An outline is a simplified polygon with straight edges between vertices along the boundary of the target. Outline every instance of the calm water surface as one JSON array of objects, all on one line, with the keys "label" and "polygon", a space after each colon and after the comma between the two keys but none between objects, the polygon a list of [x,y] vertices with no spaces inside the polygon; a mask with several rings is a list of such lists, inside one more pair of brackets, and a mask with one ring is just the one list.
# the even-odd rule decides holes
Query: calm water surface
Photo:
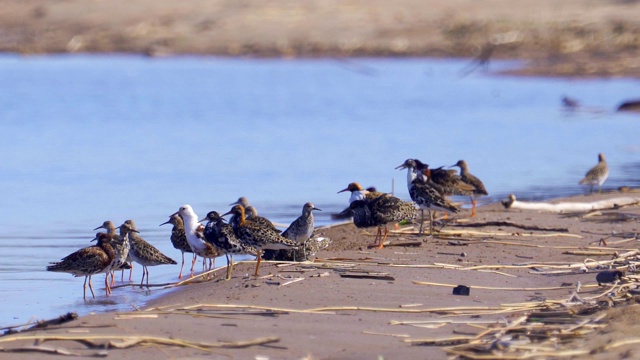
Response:
[{"label": "calm water surface", "polygon": [[[201,217],[211,210],[227,211],[229,202],[246,195],[264,216],[285,224],[297,217],[304,202],[312,201],[325,211],[317,214],[317,224],[329,224],[329,214],[344,207],[349,196],[335,193],[354,180],[390,192],[395,179],[395,194],[408,199],[404,173],[393,169],[407,158],[416,157],[434,166],[450,165],[463,158],[469,162],[471,171],[482,179],[492,196],[484,201],[495,201],[513,192],[521,198],[548,198],[582,192],[577,182],[597,160],[597,152],[606,153],[612,171],[607,187],[640,184],[640,117],[612,112],[620,101],[640,95],[637,80],[567,80],[505,77],[482,73],[460,76],[467,60],[379,59],[339,60],[254,60],[182,57],[154,59],[132,56],[1,56],[0,65],[1,190],[0,223],[0,326],[14,325],[76,311],[80,313],[132,308],[167,290],[116,289],[107,300],[100,284],[104,276],[95,276],[97,300],[82,301],[82,278],[44,271],[47,264],[89,244],[94,228],[109,218],[118,224],[130,218],[136,221],[143,237],[179,262],[180,253],[169,245],[170,226],[157,227],[182,204],[189,203]],[[150,268],[152,283],[174,282],[178,272],[176,265]],[[560,108],[562,95],[575,97],[592,110],[569,113]],[[133,277],[138,282],[141,275],[138,265]]]}]

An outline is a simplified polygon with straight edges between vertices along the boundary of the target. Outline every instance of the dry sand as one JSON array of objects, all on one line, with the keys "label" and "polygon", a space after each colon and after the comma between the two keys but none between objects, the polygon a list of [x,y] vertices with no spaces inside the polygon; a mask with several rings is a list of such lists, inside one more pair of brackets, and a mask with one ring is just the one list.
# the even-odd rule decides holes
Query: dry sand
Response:
[{"label": "dry sand", "polygon": [[[504,313],[454,316],[433,309],[457,307],[498,307],[502,304],[526,303],[531,304],[546,300],[568,300],[578,281],[583,285],[579,296],[585,299],[605,293],[608,287],[598,287],[595,281],[596,269],[592,266],[586,274],[577,269],[561,275],[543,275],[530,268],[507,268],[498,266],[529,263],[581,263],[587,259],[610,260],[615,250],[619,254],[638,248],[638,223],[640,209],[638,205],[602,211],[592,216],[582,214],[554,214],[503,208],[499,203],[479,208],[478,218],[469,219],[467,209],[442,231],[473,232],[450,236],[420,237],[414,234],[394,234],[390,244],[418,241],[419,247],[388,246],[381,250],[367,249],[371,236],[350,224],[335,226],[317,231],[333,240],[329,248],[319,252],[314,263],[299,263],[281,267],[265,262],[259,279],[250,278],[255,262],[237,264],[231,281],[217,279],[179,287],[137,312],[90,315],[60,326],[0,338],[0,347],[15,348],[34,344],[32,339],[3,342],[21,336],[77,336],[105,344],[105,334],[119,338],[131,336],[157,337],[201,343],[234,342],[273,338],[274,343],[238,348],[208,350],[159,344],[107,350],[110,356],[127,359],[182,358],[213,358],[328,359],[402,359],[413,358],[444,359],[447,355],[441,347],[412,345],[404,340],[477,335],[481,330],[476,325],[463,323],[480,322],[485,327],[498,323],[512,322],[531,311],[519,310]],[[626,345],[604,352],[601,347],[613,341],[630,338],[638,339],[640,307],[630,298],[616,303],[616,307],[573,319],[577,322],[605,313],[612,320],[604,328],[563,341],[557,350],[576,348],[594,350],[592,357],[602,359],[639,358],[638,346]],[[80,343],[65,340],[45,342],[44,345],[88,356],[99,352]],[[600,195],[584,196],[564,200],[584,202],[627,196],[640,197],[638,193],[609,193]],[[415,281],[471,286],[470,296],[452,295],[452,287],[417,285]],[[452,320],[461,323],[426,327],[393,324],[394,321],[428,321]],[[557,290],[539,290],[515,291],[480,289],[480,286],[514,288],[562,287]],[[342,273],[385,275],[387,279],[357,278],[341,278]],[[495,265],[482,270],[496,271],[462,270],[433,266],[438,264],[467,267]],[[49,359],[51,355],[27,353],[20,357]],[[323,312],[307,313],[299,310],[334,307]],[[405,267],[397,265],[432,265],[428,267]],[[566,252],[583,250],[591,253],[570,254]],[[18,357],[0,353],[0,358]],[[224,268],[217,273],[224,277]],[[599,243],[604,238],[608,246]]]},{"label": "dry sand", "polygon": [[483,54],[492,58],[529,59],[528,67],[519,73],[539,75],[585,76],[640,76],[640,2],[625,0],[483,0],[399,0],[395,1],[375,0],[281,0],[277,1],[249,0],[236,1],[208,0],[173,1],[167,0],[66,0],[60,1],[38,0],[2,0],[0,8],[0,51],[28,54],[39,53],[108,52],[143,53],[156,56],[174,54],[209,54],[234,56],[317,57],[384,56],[475,57]]}]

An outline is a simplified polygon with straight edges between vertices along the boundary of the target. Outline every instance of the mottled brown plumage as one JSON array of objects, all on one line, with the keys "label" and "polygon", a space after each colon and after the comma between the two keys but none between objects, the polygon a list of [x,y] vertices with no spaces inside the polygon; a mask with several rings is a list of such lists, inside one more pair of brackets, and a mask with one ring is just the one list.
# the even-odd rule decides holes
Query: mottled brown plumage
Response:
[{"label": "mottled brown plumage", "polygon": [[590,185],[590,192],[593,193],[594,186],[598,185],[599,189],[599,192],[602,192],[602,186],[607,179],[609,175],[609,169],[604,154],[600,153],[598,156],[598,164],[592,168],[587,172],[585,176],[578,184],[583,184]]},{"label": "mottled brown plumage", "polygon": [[236,236],[232,226],[223,222],[225,221],[217,211],[210,211],[205,218],[200,220],[201,222],[207,221],[204,230],[205,239],[212,244],[223,253],[225,254],[227,261],[227,275],[226,280],[230,280],[233,269],[233,254],[256,254],[255,248],[249,246],[243,242]]},{"label": "mottled brown plumage", "polygon": [[129,261],[128,254],[130,246],[128,241],[123,241],[116,232],[116,229],[112,221],[107,220],[100,226],[95,228],[94,231],[102,228],[106,230],[111,239],[111,245],[115,248],[116,254],[112,264],[110,273],[111,277],[111,285],[115,285],[115,277],[114,272],[117,270],[122,270],[121,277],[123,281],[124,271],[125,267],[131,269],[132,265],[128,264]]},{"label": "mottled brown plumage", "polygon": [[245,245],[253,247],[257,249],[257,262],[254,276],[258,276],[258,273],[261,260],[261,252],[266,249],[276,250],[294,248],[298,247],[298,243],[283,237],[269,227],[245,218],[245,208],[241,205],[234,205],[231,210],[223,215],[232,214],[236,220],[231,224],[235,234]]},{"label": "mottled brown plumage", "polygon": [[126,220],[120,227],[120,232],[124,234],[124,238],[129,240],[130,248],[129,255],[132,260],[142,265],[143,267],[143,274],[140,285],[141,288],[144,282],[145,276],[147,280],[146,284],[149,288],[149,278],[148,267],[166,264],[177,264],[177,262],[163,254],[159,250],[139,236],[135,224],[133,220]]},{"label": "mottled brown plumage", "polygon": [[[159,225],[172,224],[173,226],[171,235],[170,239],[172,244],[174,248],[180,250],[182,255],[182,259],[181,266],[179,274],[179,279],[182,279],[182,275],[184,264],[184,253],[193,253],[192,249],[188,243],[185,232],[184,225],[182,218],[178,214],[174,214],[170,216],[168,221]],[[192,264],[192,269],[195,262],[196,255],[194,253]]]},{"label": "mottled brown plumage", "polygon": [[[83,248],[65,257],[59,262],[51,262],[45,270],[55,272],[67,272],[77,277],[81,276],[85,276],[85,280],[83,286],[83,297],[86,301],[86,285],[88,280],[91,293],[94,299],[95,295],[92,287],[91,278],[92,275],[109,271],[116,253],[115,249],[111,245],[111,237],[105,233],[99,233],[97,236],[97,244],[89,247]],[[111,291],[108,283],[105,279],[105,288],[107,297]]]},{"label": "mottled brown plumage", "polygon": [[469,172],[468,166],[465,160],[459,160],[456,164],[452,165],[460,168],[460,177],[462,181],[469,185],[473,186],[474,190],[470,196],[472,204],[472,212],[471,217],[476,217],[476,198],[485,195],[489,195],[484,185],[480,179]]},{"label": "mottled brown plumage", "polygon": [[[383,248],[388,232],[387,224],[407,220],[411,220],[415,218],[417,214],[417,210],[412,202],[406,202],[396,197],[389,195],[384,196],[380,196],[371,200],[357,200],[351,203],[350,207],[353,212],[353,220],[356,227],[363,228],[377,226],[377,231],[375,245],[379,249]],[[384,238],[382,238],[382,227],[384,227]]]},{"label": "mottled brown plumage", "polygon": [[416,160],[412,159],[408,159],[395,169],[407,169],[407,186],[411,199],[421,208],[421,219],[419,233],[422,233],[423,227],[425,209],[429,212],[430,224],[430,234],[432,234],[433,222],[432,210],[436,211],[438,210],[450,213],[456,213],[460,210],[449,202],[441,192],[435,187],[433,182],[429,181],[428,177],[428,172],[422,172],[418,170]]}]

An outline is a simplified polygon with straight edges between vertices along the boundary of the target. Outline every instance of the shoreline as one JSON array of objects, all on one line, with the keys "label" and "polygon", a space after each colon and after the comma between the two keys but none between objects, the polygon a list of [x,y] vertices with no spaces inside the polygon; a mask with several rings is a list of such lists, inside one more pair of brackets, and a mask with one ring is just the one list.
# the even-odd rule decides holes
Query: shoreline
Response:
[{"label": "shoreline", "polygon": [[[318,253],[315,262],[289,264],[263,263],[259,278],[250,277],[256,262],[250,261],[237,264],[230,282],[219,279],[187,285],[159,296],[139,311],[89,315],[62,325],[11,336],[16,338],[27,335],[41,338],[50,336],[94,338],[101,343],[108,336],[127,342],[130,337],[172,339],[201,347],[162,343],[118,349],[113,347],[107,351],[122,358],[150,359],[159,357],[197,357],[212,353],[225,357],[308,358],[403,358],[412,357],[444,359],[450,343],[424,347],[410,341],[474,336],[484,328],[512,322],[570,299],[578,281],[582,284],[577,295],[594,303],[597,309],[592,315],[565,315],[577,323],[588,320],[594,325],[568,343],[557,344],[557,352],[569,348],[592,350],[594,358],[611,358],[637,352],[632,346],[620,346],[606,353],[602,350],[607,341],[633,338],[639,329],[640,305],[623,306],[634,303],[634,297],[614,296],[609,306],[599,307],[597,300],[606,294],[611,285],[599,287],[595,280],[595,261],[605,262],[637,249],[637,220],[640,216],[638,204],[591,213],[557,214],[504,208],[499,202],[478,208],[478,218],[471,219],[467,208],[436,237],[418,237],[412,233],[393,232],[390,245],[381,250],[367,249],[372,236],[348,223],[317,230],[321,234],[332,238],[329,248]],[[550,202],[572,201],[587,202],[627,196],[640,197],[637,193],[609,193],[558,199]],[[65,350],[85,355],[98,351],[74,341],[51,341],[49,346],[62,346]],[[587,272],[571,267],[572,271],[552,274],[560,269],[546,264],[585,264]],[[452,295],[454,285],[470,286],[469,296]],[[0,345],[5,348],[25,346],[29,340],[16,340]],[[505,266],[528,263],[542,264],[534,268]],[[44,358],[49,355],[27,351],[29,358]],[[594,319],[601,315],[616,317],[615,322]],[[234,343],[233,347],[211,348],[206,346]],[[235,344],[244,341],[264,344],[243,346]],[[514,310],[501,312],[506,303]],[[393,246],[410,242],[415,246]],[[462,313],[452,317],[451,311]],[[217,271],[224,274],[224,266]]]},{"label": "shoreline", "polygon": [[208,55],[240,57],[297,58],[326,57],[390,57],[471,58],[482,64],[495,60],[526,60],[526,68],[516,71],[514,75],[577,77],[640,77],[640,63],[634,60],[640,53],[640,25],[637,21],[640,10],[640,4],[634,2],[596,3],[586,0],[559,3],[549,0],[524,0],[516,4],[505,0],[492,0],[486,4],[467,0],[437,1],[402,0],[392,4],[382,1],[359,2],[313,1],[302,3],[291,0],[269,3],[252,0],[237,4],[220,1],[197,0],[177,6],[172,2],[143,0],[132,4],[123,0],[86,2],[75,0],[52,4],[44,0],[25,2],[10,0],[4,3],[4,12],[0,12],[0,52],[26,54],[79,53],[114,53],[145,54],[149,56],[192,55]]}]

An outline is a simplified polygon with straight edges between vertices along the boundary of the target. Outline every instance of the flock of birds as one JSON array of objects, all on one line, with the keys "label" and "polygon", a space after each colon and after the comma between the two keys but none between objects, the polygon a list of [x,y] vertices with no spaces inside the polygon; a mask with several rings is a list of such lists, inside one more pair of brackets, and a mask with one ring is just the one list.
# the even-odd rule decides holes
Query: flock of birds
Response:
[{"label": "flock of birds", "polygon": [[[224,254],[227,261],[226,281],[231,279],[233,268],[233,255],[240,254],[255,255],[257,260],[254,276],[258,276],[263,252],[301,249],[312,236],[314,229],[313,211],[320,210],[310,202],[304,204],[301,215],[284,231],[280,232],[271,221],[258,215],[254,207],[250,206],[246,198],[242,197],[232,205],[231,210],[223,214],[212,211],[200,220],[190,205],[183,205],[161,225],[172,224],[171,242],[182,254],[182,264],[178,278],[182,278],[185,253],[193,253],[191,272],[192,277],[197,256],[203,257],[203,269],[208,258],[211,269],[211,260]],[[476,197],[489,195],[482,181],[469,172],[467,163],[462,159],[450,167],[460,167],[460,172],[442,167],[432,169],[426,164],[416,159],[408,159],[395,169],[407,169],[407,185],[412,202],[404,201],[390,194],[362,188],[356,181],[337,193],[350,191],[349,207],[341,213],[353,217],[353,224],[358,228],[377,227],[374,246],[382,249],[389,232],[386,224],[414,220],[421,213],[419,234],[423,234],[424,210],[428,210],[431,235],[433,227],[433,211],[442,211],[448,214],[456,214],[461,210],[446,197],[453,195],[469,196],[472,204],[472,217],[476,216]],[[121,270],[124,281],[124,269],[130,269],[129,282],[134,262],[143,266],[143,273],[140,285],[149,287],[149,266],[178,263],[141,238],[133,220],[127,220],[117,228],[110,220],[93,230],[104,229],[91,241],[97,241],[96,245],[81,249],[46,267],[48,271],[72,273],[75,277],[84,276],[83,295],[85,300],[87,283],[94,299],[95,295],[91,282],[92,275],[105,273],[105,291],[108,296],[115,281],[114,271]],[[609,173],[604,155],[599,153],[599,163],[588,172],[580,184],[602,187]],[[223,218],[227,215],[232,215],[227,223]]]}]

